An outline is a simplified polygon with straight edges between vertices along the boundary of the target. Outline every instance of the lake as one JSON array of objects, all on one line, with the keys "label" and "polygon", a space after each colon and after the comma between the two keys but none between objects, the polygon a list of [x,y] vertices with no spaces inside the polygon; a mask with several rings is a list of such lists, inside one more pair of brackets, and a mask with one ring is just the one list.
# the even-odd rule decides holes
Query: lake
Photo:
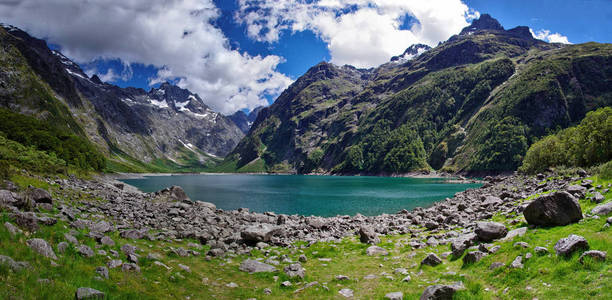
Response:
[{"label": "lake", "polygon": [[212,202],[220,209],[228,210],[246,208],[256,212],[266,212],[271,211],[276,213],[323,216],[352,215],[359,213],[366,215],[378,215],[384,213],[395,213],[403,209],[410,210],[417,207],[426,207],[447,197],[452,197],[455,193],[471,188],[477,188],[481,184],[467,184],[449,183],[440,178],[413,178],[350,176],[272,175],[220,174],[198,175],[151,176],[138,179],[125,179],[121,181],[138,188],[144,192],[154,192],[173,185],[181,186],[192,200]]}]

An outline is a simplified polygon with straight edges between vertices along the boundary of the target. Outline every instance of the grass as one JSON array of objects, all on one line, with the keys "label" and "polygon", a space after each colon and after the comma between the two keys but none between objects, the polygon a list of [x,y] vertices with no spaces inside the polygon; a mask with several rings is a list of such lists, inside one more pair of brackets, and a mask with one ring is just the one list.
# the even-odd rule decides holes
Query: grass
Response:
[{"label": "grass", "polygon": [[[143,250],[139,264],[143,273],[123,273],[120,268],[110,270],[110,280],[95,281],[95,268],[106,264],[107,257],[98,255],[92,258],[83,258],[72,249],[58,257],[59,267],[51,267],[49,259],[37,257],[25,244],[26,240],[33,237],[45,238],[54,248],[64,239],[63,234],[71,230],[69,225],[62,221],[29,235],[10,236],[4,226],[0,226],[0,254],[31,263],[32,269],[14,273],[4,266],[0,267],[0,299],[70,299],[78,287],[87,286],[105,292],[110,299],[288,299],[342,299],[338,292],[342,288],[352,288],[357,299],[382,299],[387,292],[403,291],[405,299],[417,299],[427,285],[463,281],[467,289],[456,294],[456,299],[612,299],[612,266],[609,259],[605,262],[587,261],[582,265],[578,260],[579,252],[568,258],[558,257],[552,249],[556,241],[571,234],[579,234],[587,239],[591,248],[612,253],[612,234],[603,228],[606,221],[603,217],[598,219],[589,218],[567,226],[529,229],[525,236],[509,241],[494,242],[502,249],[474,264],[464,265],[461,259],[444,259],[442,264],[435,267],[420,266],[420,261],[430,252],[441,254],[450,250],[448,245],[433,246],[414,250],[405,244],[411,239],[410,235],[385,236],[379,245],[389,250],[390,255],[382,257],[370,257],[365,254],[366,245],[360,243],[356,237],[348,237],[339,242],[317,242],[309,246],[304,242],[297,242],[290,248],[271,247],[261,250],[253,250],[249,256],[234,255],[206,260],[203,256],[177,257],[169,252],[172,247],[186,247],[191,240],[162,241],[126,240],[113,233],[109,235],[118,244],[113,247],[103,246],[102,251],[119,250],[122,244],[129,243]],[[309,259],[301,265],[307,270],[305,279],[290,279],[281,271],[288,263],[281,263],[276,273],[248,274],[238,270],[239,263],[248,258],[264,260],[273,257],[280,262],[284,256],[296,262],[302,253]],[[532,258],[524,262],[524,269],[501,268],[489,271],[490,263],[502,262],[508,265],[514,258],[532,252]],[[144,258],[151,252],[162,254],[161,262],[173,269],[167,270]],[[20,185],[29,184],[51,188],[55,196],[62,197],[56,186],[45,186],[41,181],[20,179]],[[416,235],[423,241],[442,232],[427,231],[415,227]],[[79,231],[77,238],[97,251],[94,240],[86,236],[86,231]],[[409,282],[401,282],[405,275],[394,274],[395,268],[406,268],[411,278]],[[549,254],[538,256],[532,249],[537,246],[547,247]],[[582,198],[580,202],[585,214],[595,205]],[[294,291],[312,280],[320,283],[298,293]],[[606,186],[612,181],[593,177],[594,183]],[[87,195],[65,194],[78,203]],[[527,249],[512,246],[519,241],[530,244]],[[13,221],[6,213],[1,213],[0,222]],[[509,220],[497,214],[493,219],[508,224]],[[191,267],[191,274],[178,267],[179,263]],[[292,281],[292,287],[282,287],[280,283],[286,280]],[[37,283],[39,278],[52,279],[50,284]],[[348,276],[349,280],[339,281],[334,278],[338,275]],[[612,192],[605,193],[606,201],[612,201]],[[230,288],[225,285],[231,282],[238,284],[238,288]],[[368,274],[378,275],[376,279],[363,279]],[[273,292],[269,296],[263,292],[267,287]],[[521,215],[519,226],[527,226]],[[204,255],[207,246],[199,251]],[[127,261],[122,253],[120,259]]]}]

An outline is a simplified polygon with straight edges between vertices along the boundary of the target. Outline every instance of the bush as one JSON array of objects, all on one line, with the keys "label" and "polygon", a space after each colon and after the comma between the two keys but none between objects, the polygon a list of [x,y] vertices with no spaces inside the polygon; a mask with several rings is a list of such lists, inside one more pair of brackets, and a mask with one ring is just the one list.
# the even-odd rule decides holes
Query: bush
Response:
[{"label": "bush", "polygon": [[606,107],[597,110],[589,112],[579,125],[565,129],[554,135],[548,136],[533,144],[527,152],[520,171],[531,173],[540,172],[548,168],[564,165],[568,167],[592,167],[603,163],[608,162],[612,159],[612,107]]},{"label": "bush", "polygon": [[612,161],[608,161],[608,162],[600,166],[599,171],[599,176],[603,179],[607,180],[612,179]]}]

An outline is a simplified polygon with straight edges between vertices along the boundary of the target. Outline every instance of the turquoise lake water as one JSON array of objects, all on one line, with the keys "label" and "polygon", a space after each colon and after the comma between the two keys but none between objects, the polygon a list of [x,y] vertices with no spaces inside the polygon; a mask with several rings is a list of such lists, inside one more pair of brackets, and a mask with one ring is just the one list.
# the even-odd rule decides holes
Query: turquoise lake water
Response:
[{"label": "turquoise lake water", "polygon": [[181,186],[192,200],[211,202],[221,209],[228,210],[248,207],[251,211],[260,212],[272,211],[276,213],[323,216],[352,215],[359,213],[366,215],[376,215],[384,213],[394,213],[404,209],[410,210],[416,207],[426,207],[436,202],[452,196],[457,192],[472,188],[477,188],[481,184],[467,184],[447,183],[445,179],[429,178],[401,178],[354,176],[263,175],[223,174],[225,175],[193,175],[153,176],[140,179],[127,179],[122,181],[136,187],[145,192],[153,192],[174,185]]}]

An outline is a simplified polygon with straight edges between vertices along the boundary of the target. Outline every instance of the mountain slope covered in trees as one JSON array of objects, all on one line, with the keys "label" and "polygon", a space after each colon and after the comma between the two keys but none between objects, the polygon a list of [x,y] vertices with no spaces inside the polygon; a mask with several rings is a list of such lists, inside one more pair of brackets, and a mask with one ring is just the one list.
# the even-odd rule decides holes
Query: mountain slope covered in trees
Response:
[{"label": "mountain slope covered in trees", "polygon": [[487,14],[439,46],[405,59],[396,59],[377,68],[367,70],[321,63],[313,67],[280,95],[274,104],[262,110],[249,133],[223,163],[238,170],[276,171],[305,173],[318,172],[349,174],[398,174],[427,169],[433,169],[457,172],[506,171],[518,168],[529,146],[542,136],[577,123],[591,110],[612,105],[612,45],[596,43],[573,45],[552,44],[534,39],[526,26],[506,30]]}]

